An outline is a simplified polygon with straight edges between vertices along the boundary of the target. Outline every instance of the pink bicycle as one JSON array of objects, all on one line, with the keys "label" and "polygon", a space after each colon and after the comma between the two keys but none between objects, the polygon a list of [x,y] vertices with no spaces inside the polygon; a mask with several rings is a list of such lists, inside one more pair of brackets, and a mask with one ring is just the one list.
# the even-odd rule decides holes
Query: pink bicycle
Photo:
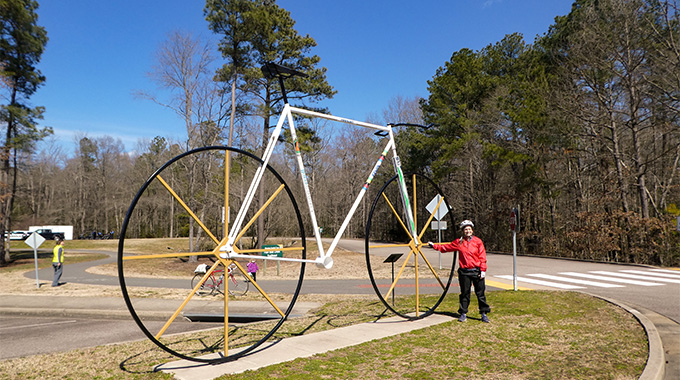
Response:
[{"label": "pink bicycle", "polygon": [[[244,274],[237,270],[236,264],[232,264],[227,267],[227,275],[230,283],[227,287],[228,293],[233,296],[243,296],[248,292],[250,281]],[[215,269],[205,280],[200,286],[196,293],[200,296],[224,294],[224,269]],[[204,276],[208,268],[206,264],[201,264],[195,269],[195,274],[191,281],[191,289],[194,289]]]}]

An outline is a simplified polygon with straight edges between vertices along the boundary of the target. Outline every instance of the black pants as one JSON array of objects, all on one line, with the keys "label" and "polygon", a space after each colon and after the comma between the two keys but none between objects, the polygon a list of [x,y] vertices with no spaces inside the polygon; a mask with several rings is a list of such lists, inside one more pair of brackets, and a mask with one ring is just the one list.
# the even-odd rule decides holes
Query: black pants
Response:
[{"label": "black pants", "polygon": [[471,295],[471,286],[474,286],[476,297],[477,295],[478,304],[480,313],[490,313],[490,307],[486,301],[485,292],[485,280],[479,277],[481,272],[479,268],[471,269],[458,268],[458,274],[459,284],[461,292],[459,296],[459,307],[458,314],[467,314]]}]

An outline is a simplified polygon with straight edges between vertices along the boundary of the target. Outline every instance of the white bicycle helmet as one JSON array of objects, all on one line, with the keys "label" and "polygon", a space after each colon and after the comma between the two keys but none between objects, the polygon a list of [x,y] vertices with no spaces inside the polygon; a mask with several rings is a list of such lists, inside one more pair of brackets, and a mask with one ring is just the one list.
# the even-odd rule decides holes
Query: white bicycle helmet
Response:
[{"label": "white bicycle helmet", "polygon": [[470,226],[470,227],[474,228],[474,223],[472,221],[468,220],[465,220],[460,223],[459,228],[462,229],[466,227],[466,226]]}]

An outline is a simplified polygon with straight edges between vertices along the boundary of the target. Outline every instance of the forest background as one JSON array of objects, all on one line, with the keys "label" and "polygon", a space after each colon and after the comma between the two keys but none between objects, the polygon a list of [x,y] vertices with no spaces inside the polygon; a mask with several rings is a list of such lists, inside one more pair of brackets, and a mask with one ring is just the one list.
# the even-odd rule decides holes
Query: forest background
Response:
[{"label": "forest background", "polygon": [[[397,98],[371,123],[405,122],[435,125],[428,130],[400,128],[397,139],[404,170],[425,173],[440,184],[452,205],[455,220],[473,219],[489,251],[511,251],[510,209],[520,210],[519,253],[669,266],[680,265],[680,237],[677,227],[680,197],[680,18],[678,0],[577,0],[568,15],[557,18],[547,31],[529,44],[517,33],[477,51],[463,49],[454,52],[430,79],[427,98]],[[72,157],[50,149],[37,152],[35,148],[52,131],[35,127],[43,108],[27,106],[29,97],[46,80],[35,68],[49,33],[36,24],[37,1],[0,1],[2,13],[2,110],[0,124],[5,131],[0,182],[1,221],[6,230],[26,229],[30,225],[73,225],[76,236],[98,231],[120,231],[129,204],[149,174],[173,157],[192,148],[209,145],[230,145],[257,153],[269,134],[270,118],[282,108],[279,84],[262,77],[258,67],[270,60],[310,74],[308,82],[296,80],[291,86],[291,103],[308,107],[334,93],[318,57],[310,53],[315,41],[294,31],[294,16],[270,0],[205,1],[206,26],[220,38],[219,49],[225,64],[217,73],[207,70],[211,46],[192,36],[178,31],[157,51],[158,63],[150,70],[153,78],[176,95],[169,103],[143,92],[137,94],[171,108],[186,122],[187,139],[179,142],[163,136],[139,144],[135,153],[126,152],[121,142],[111,137],[82,138]],[[301,140],[317,215],[326,236],[333,236],[381,150],[378,137],[360,130],[336,130],[329,124],[301,121]],[[163,198],[141,223],[159,228],[134,228],[143,236],[191,236],[197,250],[203,237],[190,218]],[[290,184],[300,175],[291,165],[292,144],[283,144],[275,167]],[[363,202],[344,236],[361,239],[370,201]],[[365,199],[372,200],[380,186],[373,185]],[[7,249],[3,243],[2,261],[8,260]]]}]

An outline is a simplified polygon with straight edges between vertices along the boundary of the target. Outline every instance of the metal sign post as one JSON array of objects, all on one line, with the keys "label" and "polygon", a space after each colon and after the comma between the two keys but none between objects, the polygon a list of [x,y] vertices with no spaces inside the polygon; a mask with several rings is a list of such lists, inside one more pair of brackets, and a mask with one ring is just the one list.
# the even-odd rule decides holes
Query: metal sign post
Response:
[{"label": "metal sign post", "polygon": [[517,250],[516,247],[516,235],[517,231],[516,230],[518,226],[519,214],[518,210],[516,208],[512,208],[510,216],[510,226],[513,236],[513,285],[514,291],[517,291],[517,281],[516,258]]},{"label": "metal sign post", "polygon": [[[388,256],[384,261],[384,263],[391,263],[392,265],[392,283],[394,283],[394,275],[395,277],[394,270],[394,263],[404,254],[400,253],[393,253]],[[396,290],[393,290],[392,295],[392,302],[394,308],[395,302],[395,296]]]},{"label": "metal sign post", "polygon": [[38,270],[38,266],[37,249],[45,240],[43,236],[34,231],[25,241],[25,243],[34,249],[35,272],[36,280],[36,285],[38,289],[40,288]]}]

